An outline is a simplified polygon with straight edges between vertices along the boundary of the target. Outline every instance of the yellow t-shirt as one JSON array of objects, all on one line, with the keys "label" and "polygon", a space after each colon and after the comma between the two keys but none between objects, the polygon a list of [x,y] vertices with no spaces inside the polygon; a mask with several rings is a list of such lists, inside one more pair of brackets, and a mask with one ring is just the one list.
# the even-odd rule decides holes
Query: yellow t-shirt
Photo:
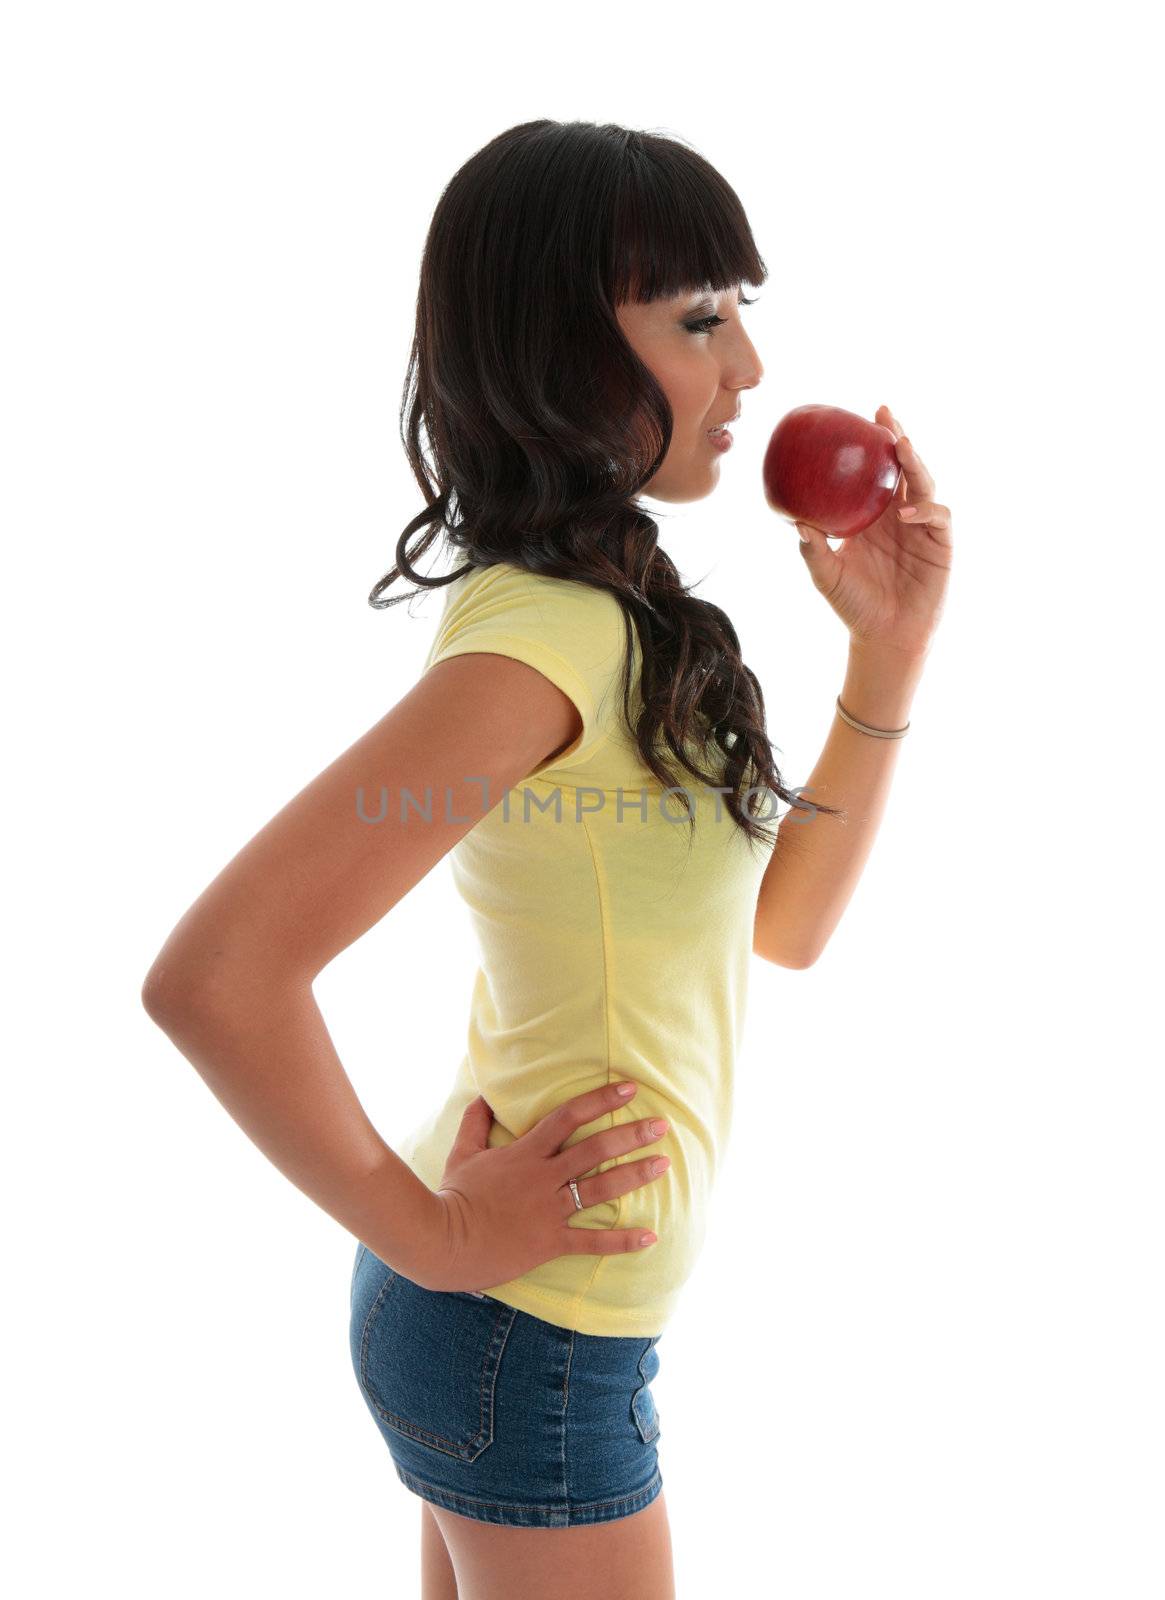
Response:
[{"label": "yellow t-shirt", "polygon": [[[729,1138],[736,1052],[744,1022],[756,903],[773,842],[750,843],[715,790],[680,769],[685,792],[668,796],[642,761],[622,718],[623,611],[613,594],[502,563],[469,571],[446,588],[444,609],[424,667],[465,652],[494,652],[520,659],[545,674],[575,702],[584,724],[579,740],[508,791],[483,797],[481,818],[450,853],[455,882],[475,925],[481,955],[470,1002],[467,1046],[444,1104],[394,1149],[436,1191],[466,1105],[481,1093],[494,1113],[489,1147],[507,1146],[562,1101],[605,1084],[633,1078],[640,1087],[630,1103],[575,1131],[568,1145],[617,1124],[663,1114],[670,1126],[660,1140],[614,1159],[625,1162],[666,1153],[671,1168],[641,1187],[571,1215],[568,1225],[583,1228],[647,1227],[659,1242],[614,1255],[563,1255],[486,1292],[494,1298],[550,1322],[589,1334],[639,1338],[661,1332],[701,1249],[712,1186]],[[641,645],[633,628],[633,708],[638,706]],[[699,767],[717,775],[715,746]],[[774,831],[774,798],[759,818]],[[697,819],[689,851],[689,808]]]}]

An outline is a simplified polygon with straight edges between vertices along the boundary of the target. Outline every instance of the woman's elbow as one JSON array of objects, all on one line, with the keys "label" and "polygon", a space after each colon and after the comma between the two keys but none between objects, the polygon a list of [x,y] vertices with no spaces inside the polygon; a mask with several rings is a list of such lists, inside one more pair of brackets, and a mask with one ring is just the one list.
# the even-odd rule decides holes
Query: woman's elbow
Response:
[{"label": "woman's elbow", "polygon": [[790,970],[804,970],[812,966],[818,958],[819,951],[800,950],[796,951],[772,948],[764,945],[758,941],[754,945],[754,953],[771,964]]},{"label": "woman's elbow", "polygon": [[233,1030],[240,1018],[281,1009],[292,991],[311,987],[316,969],[273,939],[260,951],[256,938],[232,936],[218,929],[204,937],[196,935],[164,945],[145,977],[141,990],[141,1001],[148,1015],[170,1036],[191,1031]]},{"label": "woman's elbow", "polygon": [[140,991],[141,1003],[152,1020],[166,1032],[202,1008],[204,1002],[200,997],[200,983],[196,969],[190,964],[164,953],[156,959],[146,975]]},{"label": "woman's elbow", "polygon": [[195,939],[181,942],[170,941],[162,948],[145,977],[141,990],[141,1001],[147,1013],[164,1031],[171,1032],[196,1019],[204,1019],[230,1005],[244,975],[239,962],[228,959],[222,940]]}]

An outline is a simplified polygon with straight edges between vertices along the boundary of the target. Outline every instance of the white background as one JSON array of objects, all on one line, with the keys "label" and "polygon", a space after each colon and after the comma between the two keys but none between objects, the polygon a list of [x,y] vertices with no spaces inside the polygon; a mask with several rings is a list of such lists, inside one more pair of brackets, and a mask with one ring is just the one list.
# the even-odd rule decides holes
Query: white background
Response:
[{"label": "white background", "polygon": [[[185,907],[264,821],[402,696],[420,671],[441,596],[378,613],[365,600],[421,502],[399,443],[397,417],[424,233],[443,185],[495,133],[533,117],[619,122],[688,139],[739,192],[771,274],[747,323],[767,368],[707,501],[651,508],[680,571],[731,613],[763,686],[783,774],[804,783],[828,731],[846,657],[844,632],[761,493],[760,464],[771,425],[805,401],[896,411],[955,515],[952,588],[870,865],[825,955],[805,973],[755,964],[733,1139],[700,1264],[662,1341],[655,1395],[680,1597],[769,1593],[787,1600],[1158,1597],[1165,1591],[1160,968],[1160,279],[1152,58],[1133,5],[1077,6],[409,9],[347,4],[42,4],[5,7],[0,57],[2,404],[7,751],[8,1127],[4,1174],[9,1561],[22,1597],[89,1593],[100,1579],[125,1597],[418,1594],[419,1504],[398,1482],[348,1365],[347,1299],[354,1241],[258,1153],[139,1005],[144,972]],[[475,953],[446,863],[322,976],[316,990],[348,1074],[390,1144],[443,1096],[461,1050]]]}]

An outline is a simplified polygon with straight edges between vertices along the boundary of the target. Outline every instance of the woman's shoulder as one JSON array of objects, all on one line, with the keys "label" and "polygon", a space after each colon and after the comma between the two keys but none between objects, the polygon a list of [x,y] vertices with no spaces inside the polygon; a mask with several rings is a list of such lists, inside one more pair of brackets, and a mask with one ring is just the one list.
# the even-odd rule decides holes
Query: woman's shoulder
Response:
[{"label": "woman's shoulder", "polygon": [[519,636],[535,635],[551,648],[598,663],[621,651],[626,638],[623,608],[613,591],[580,579],[539,572],[505,561],[472,567],[449,585],[443,619],[454,626],[465,626],[471,619],[500,633],[510,631]]},{"label": "woman's shoulder", "polygon": [[604,586],[591,583],[581,578],[534,570],[509,561],[500,561],[485,565],[472,565],[450,586],[459,596],[474,593],[528,597],[534,597],[542,601],[565,604],[589,604],[596,608],[622,610],[615,592]]}]

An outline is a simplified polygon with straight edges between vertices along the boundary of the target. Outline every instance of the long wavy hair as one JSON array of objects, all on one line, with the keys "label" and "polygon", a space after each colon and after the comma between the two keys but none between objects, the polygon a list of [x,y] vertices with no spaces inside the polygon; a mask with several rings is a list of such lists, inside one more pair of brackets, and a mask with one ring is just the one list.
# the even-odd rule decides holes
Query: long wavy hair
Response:
[{"label": "long wavy hair", "polygon": [[[752,842],[773,838],[761,823],[776,811],[765,791],[800,810],[838,814],[787,789],[773,759],[759,680],[742,659],[738,636],[725,610],[691,592],[658,542],[658,524],[633,498],[664,462],[674,429],[671,408],[657,380],[626,340],[615,307],[671,297],[692,289],[758,286],[769,276],[736,193],[706,159],[677,139],[608,124],[542,119],[511,127],[476,152],[449,181],[433,213],[422,257],[414,334],[400,414],[402,443],[426,504],[396,541],[396,565],[373,587],[368,603],[382,609],[497,562],[606,589],[622,606],[628,644],[623,677],[623,715],[645,766],[665,788],[682,787],[663,751],[702,784],[723,787],[725,807]],[[445,575],[422,575],[414,564],[439,537],[466,562]],[[641,710],[632,707],[632,623],[641,645]],[[388,597],[383,593],[403,573],[418,589]],[[696,819],[689,806],[689,847]],[[711,772],[691,757],[708,756]]]}]

